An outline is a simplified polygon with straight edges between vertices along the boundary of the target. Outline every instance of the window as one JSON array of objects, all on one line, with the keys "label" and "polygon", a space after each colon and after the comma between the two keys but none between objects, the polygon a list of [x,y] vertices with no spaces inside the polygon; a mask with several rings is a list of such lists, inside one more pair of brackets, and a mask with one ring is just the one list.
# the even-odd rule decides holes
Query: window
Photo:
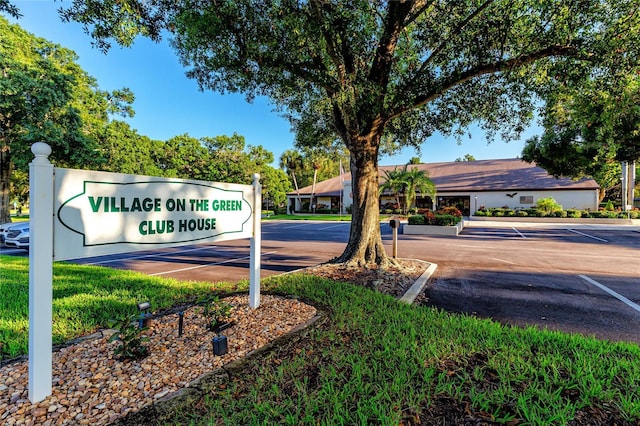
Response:
[{"label": "window", "polygon": [[520,204],[533,204],[533,196],[520,196]]}]

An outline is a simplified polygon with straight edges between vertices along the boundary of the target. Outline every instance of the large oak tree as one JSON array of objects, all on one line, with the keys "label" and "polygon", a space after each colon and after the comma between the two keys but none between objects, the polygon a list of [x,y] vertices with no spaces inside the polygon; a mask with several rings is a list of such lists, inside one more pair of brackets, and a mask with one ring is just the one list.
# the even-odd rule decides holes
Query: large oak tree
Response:
[{"label": "large oak tree", "polygon": [[349,148],[354,203],[352,224],[348,244],[336,261],[357,264],[389,262],[381,240],[378,204],[378,156],[382,150],[405,145],[418,146],[436,131],[451,134],[463,133],[466,126],[478,120],[489,134],[499,132],[506,138],[517,136],[531,118],[536,102],[535,94],[551,79],[581,77],[588,72],[607,73],[611,67],[624,67],[637,60],[637,46],[639,13],[636,0],[457,0],[453,1],[287,0],[184,0],[75,0],[62,17],[84,23],[101,48],[107,49],[112,40],[127,46],[140,34],[159,40],[163,34],[170,33],[173,45],[191,77],[204,89],[245,93],[249,99],[259,95],[269,97],[291,120],[296,131],[311,130],[320,137],[335,135]]},{"label": "large oak tree", "polygon": [[126,89],[107,92],[98,89],[96,81],[77,65],[77,56],[73,51],[33,35],[0,16],[0,224],[10,220],[9,209],[11,199],[10,186],[12,171],[27,172],[29,162],[34,158],[29,148],[34,142],[45,141],[52,145],[53,151],[51,158],[59,166],[72,166],[99,167],[102,160],[98,147],[99,134],[108,121],[109,113],[132,115],[133,94]]}]

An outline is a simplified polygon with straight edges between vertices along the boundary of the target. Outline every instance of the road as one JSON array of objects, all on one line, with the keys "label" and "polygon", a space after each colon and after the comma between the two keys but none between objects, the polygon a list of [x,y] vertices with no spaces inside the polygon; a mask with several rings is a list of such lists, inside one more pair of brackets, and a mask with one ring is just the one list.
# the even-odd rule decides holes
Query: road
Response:
[{"label": "road", "polygon": [[[442,308],[452,312],[462,312],[516,325],[529,325],[593,335],[599,338],[640,342],[640,228],[636,226],[604,226],[580,224],[556,224],[498,223],[471,221],[458,237],[399,235],[398,257],[424,260],[439,265],[420,303]],[[84,259],[77,262],[139,271],[151,275],[166,276],[184,280],[233,281],[249,278],[249,240],[237,240],[218,244],[186,246],[156,251]],[[350,224],[344,222],[282,221],[264,221],[262,227],[262,253],[261,276],[265,277],[321,263],[341,254],[347,240]],[[391,228],[386,223],[381,226],[385,245],[391,254]],[[12,252],[25,255],[23,251]]]}]

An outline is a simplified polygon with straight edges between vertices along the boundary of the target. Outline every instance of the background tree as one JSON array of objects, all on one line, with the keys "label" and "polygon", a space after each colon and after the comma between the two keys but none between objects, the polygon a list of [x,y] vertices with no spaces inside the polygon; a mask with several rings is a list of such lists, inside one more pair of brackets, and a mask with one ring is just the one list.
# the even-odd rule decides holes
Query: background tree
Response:
[{"label": "background tree", "polygon": [[263,196],[265,203],[268,199],[269,204],[267,208],[275,209],[275,207],[282,209],[284,208],[287,199],[285,195],[293,189],[293,188],[285,172],[281,169],[277,169],[269,166],[264,169],[261,174],[261,182],[263,190]]},{"label": "background tree", "polygon": [[409,169],[405,165],[402,175],[402,179],[405,183],[405,188],[406,202],[405,211],[412,209],[417,196],[417,192],[420,192],[423,196],[427,195],[434,199],[436,192],[436,187],[429,177],[427,171],[418,169],[416,166]]},{"label": "background tree", "polygon": [[59,166],[73,166],[78,165],[98,167],[103,162],[98,145],[98,133],[112,112],[131,113],[130,104],[133,95],[125,89],[111,93],[99,90],[95,80],[79,67],[76,54],[72,51],[32,35],[0,16],[0,222],[9,222],[10,188],[11,177],[13,168],[26,172],[33,156],[30,150],[31,143],[45,140],[54,149],[50,158]]},{"label": "background tree", "polygon": [[380,187],[380,192],[381,194],[386,191],[390,192],[394,197],[396,201],[398,208],[403,208],[403,204],[401,198],[404,196],[406,183],[404,177],[404,169],[399,170],[396,166],[393,170],[384,170],[384,181]]},{"label": "background tree", "polygon": [[293,183],[297,196],[298,203],[301,204],[301,200],[300,196],[299,187],[296,177],[296,171],[302,167],[302,160],[300,155],[297,151],[293,150],[285,150],[281,155],[279,164],[281,169],[285,170],[292,177]]},{"label": "background tree", "polygon": [[464,157],[462,157],[456,158],[455,162],[461,162],[476,161],[475,157],[473,155],[469,154],[465,154]]},{"label": "background tree", "polygon": [[114,120],[107,125],[102,132],[100,139],[100,147],[101,153],[105,161],[100,170],[118,173],[133,174],[156,176],[164,176],[164,171],[159,167],[158,158],[158,150],[164,148],[163,142],[150,140],[148,137],[140,135],[125,122],[118,120]]},{"label": "background tree", "polygon": [[106,49],[112,39],[127,46],[141,33],[157,41],[165,30],[173,35],[172,43],[190,75],[206,90],[244,92],[249,100],[258,95],[267,96],[290,117],[296,129],[314,129],[314,134],[339,136],[349,150],[353,200],[351,229],[348,244],[336,261],[361,265],[371,262],[384,266],[389,262],[380,235],[378,201],[378,156],[385,150],[407,145],[418,147],[437,130],[445,135],[462,133],[468,125],[478,120],[491,138],[498,130],[505,139],[517,137],[531,118],[535,105],[534,95],[551,78],[572,79],[588,73],[595,66],[601,74],[637,62],[640,12],[635,1],[591,0],[576,2],[542,2],[530,0],[444,1],[266,1],[246,0],[211,2],[160,0],[141,2],[134,0],[74,0],[71,8],[63,12],[63,18],[84,23],[99,47]]},{"label": "background tree", "polygon": [[587,79],[580,87],[561,85],[547,95],[547,101],[543,117],[544,133],[540,136],[535,136],[527,141],[521,157],[526,161],[534,162],[554,176],[565,176],[577,179],[586,176],[593,177],[601,187],[601,200],[613,189],[620,186],[620,162],[625,161],[631,163],[640,159],[640,76],[636,74],[626,74],[606,79]]}]

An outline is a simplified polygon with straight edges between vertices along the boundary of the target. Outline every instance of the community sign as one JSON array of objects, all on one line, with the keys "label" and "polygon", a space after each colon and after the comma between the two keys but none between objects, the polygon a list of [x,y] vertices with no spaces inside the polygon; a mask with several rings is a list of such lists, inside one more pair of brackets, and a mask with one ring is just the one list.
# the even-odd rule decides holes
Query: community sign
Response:
[{"label": "community sign", "polygon": [[48,159],[51,149],[46,143],[38,142],[30,147],[36,158],[30,163],[30,209],[29,290],[29,399],[33,402],[41,401],[52,392],[52,341],[53,261],[71,259],[180,245],[250,238],[249,286],[249,306],[256,309],[260,302],[260,221],[261,187],[257,173],[253,178],[253,185],[245,185],[176,179],[59,168],[54,168]]},{"label": "community sign", "polygon": [[70,169],[55,168],[55,191],[54,260],[60,260],[159,247],[247,238],[253,237],[253,186],[245,185],[173,179]]}]

